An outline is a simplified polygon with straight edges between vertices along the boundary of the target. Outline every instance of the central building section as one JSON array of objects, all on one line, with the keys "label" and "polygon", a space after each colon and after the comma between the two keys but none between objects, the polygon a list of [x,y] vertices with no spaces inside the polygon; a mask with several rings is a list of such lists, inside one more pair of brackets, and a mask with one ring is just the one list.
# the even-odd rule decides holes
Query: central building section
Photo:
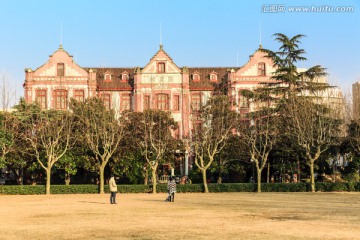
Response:
[{"label": "central building section", "polygon": [[158,52],[153,56],[148,64],[142,69],[136,68],[134,76],[134,111],[143,111],[149,109],[157,109],[171,112],[174,119],[179,125],[179,130],[176,134],[180,137],[188,135],[189,123],[189,115],[190,111],[189,98],[189,76],[187,68],[181,69],[175,64],[171,58],[163,49],[161,44]]}]

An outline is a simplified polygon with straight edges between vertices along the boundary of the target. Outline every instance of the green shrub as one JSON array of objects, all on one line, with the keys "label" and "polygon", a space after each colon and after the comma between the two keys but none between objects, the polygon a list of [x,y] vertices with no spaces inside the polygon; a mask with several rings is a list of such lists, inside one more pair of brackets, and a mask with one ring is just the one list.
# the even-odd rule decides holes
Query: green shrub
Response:
[{"label": "green shrub", "polygon": [[327,192],[331,192],[338,191],[336,192],[349,191],[360,191],[360,183],[358,182],[340,182],[332,183],[334,182],[327,183],[324,182],[320,183],[316,183],[315,185],[316,191]]},{"label": "green shrub", "polygon": [[[148,185],[118,185],[118,192],[123,193],[147,193],[151,192],[152,187]],[[108,186],[106,186],[105,189],[106,192],[110,192]]]},{"label": "green shrub", "polygon": [[354,191],[360,191],[360,182],[356,182],[355,184],[354,182]]},{"label": "green shrub", "polygon": [[46,190],[44,185],[2,185],[4,186],[0,186],[0,194],[15,195],[30,195],[45,194],[45,190]]},{"label": "green shrub", "polygon": [[[45,194],[45,185],[2,185],[0,188],[0,195],[28,195]],[[262,192],[303,192],[310,191],[310,183],[262,183],[261,188]],[[257,183],[225,183],[221,184],[211,183],[208,186],[209,192],[257,192]],[[51,194],[95,194],[99,192],[99,189],[97,185],[51,185]],[[322,182],[324,183],[316,183],[316,190],[320,192],[343,191],[360,191],[360,182],[328,183]],[[152,193],[152,185],[118,185],[118,193]],[[203,192],[204,188],[203,184],[177,184],[177,192],[180,193]],[[157,184],[157,193],[167,193],[167,184]],[[105,185],[104,191],[109,194],[109,187]]]},{"label": "green shrub", "polygon": [[208,185],[209,192],[252,192],[256,191],[256,189],[257,185],[253,183],[224,183],[220,184],[212,183]]}]

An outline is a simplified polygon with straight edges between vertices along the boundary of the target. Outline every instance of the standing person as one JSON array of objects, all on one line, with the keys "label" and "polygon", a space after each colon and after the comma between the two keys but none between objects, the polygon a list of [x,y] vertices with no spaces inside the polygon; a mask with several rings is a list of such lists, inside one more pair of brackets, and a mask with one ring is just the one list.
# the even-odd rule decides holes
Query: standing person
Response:
[{"label": "standing person", "polygon": [[110,203],[113,204],[117,204],[116,201],[117,186],[115,180],[114,175],[112,174],[110,179],[109,182],[109,186],[111,194],[110,197]]},{"label": "standing person", "polygon": [[170,199],[169,201],[174,202],[174,199],[176,191],[176,185],[175,178],[172,176],[170,179],[170,181],[168,181],[168,191]]}]

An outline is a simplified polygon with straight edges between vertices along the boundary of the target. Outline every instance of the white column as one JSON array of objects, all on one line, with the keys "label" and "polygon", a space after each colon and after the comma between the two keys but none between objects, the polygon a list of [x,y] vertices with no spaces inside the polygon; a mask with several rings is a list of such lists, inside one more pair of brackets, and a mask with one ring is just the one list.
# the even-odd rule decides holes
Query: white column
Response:
[{"label": "white column", "polygon": [[188,151],[185,151],[185,176],[188,176]]}]

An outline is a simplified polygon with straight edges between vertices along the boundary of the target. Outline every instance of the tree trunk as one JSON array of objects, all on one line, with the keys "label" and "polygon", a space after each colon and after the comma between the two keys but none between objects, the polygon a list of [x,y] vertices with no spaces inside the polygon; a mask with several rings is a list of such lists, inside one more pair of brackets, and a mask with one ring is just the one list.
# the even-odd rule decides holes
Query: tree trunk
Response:
[{"label": "tree trunk", "polygon": [[51,177],[51,169],[49,166],[46,170],[46,195],[50,195],[50,191]]},{"label": "tree trunk", "polygon": [[152,193],[155,194],[157,193],[156,189],[157,185],[156,169],[153,169],[152,167],[152,182],[153,186]]},{"label": "tree trunk", "polygon": [[68,172],[65,172],[65,185],[70,185],[70,180],[71,182],[70,175]]},{"label": "tree trunk", "polygon": [[301,171],[300,160],[298,157],[298,174],[297,178],[298,182],[301,182]]},{"label": "tree trunk", "polygon": [[148,175],[148,169],[145,170],[144,184],[144,185],[148,185],[148,177],[149,173]]},{"label": "tree trunk", "polygon": [[267,168],[267,183],[269,183],[270,179],[270,163],[268,163]]},{"label": "tree trunk", "polygon": [[18,185],[23,185],[23,176],[18,176],[16,179]]},{"label": "tree trunk", "polygon": [[99,192],[100,194],[104,194],[104,174],[105,164],[101,164],[99,170],[100,175],[99,177],[100,183]]},{"label": "tree trunk", "polygon": [[221,184],[222,182],[223,167],[222,167],[220,163],[219,171],[219,175],[217,181],[218,184]]},{"label": "tree trunk", "polygon": [[257,192],[261,192],[261,173],[262,173],[261,169],[257,169]]},{"label": "tree trunk", "polygon": [[201,171],[202,171],[203,180],[204,188],[204,193],[209,193],[207,182],[206,171],[206,169],[202,169]]},{"label": "tree trunk", "polygon": [[20,169],[12,169],[13,174],[15,175],[16,181],[18,185],[23,185],[23,170],[22,168]]},{"label": "tree trunk", "polygon": [[310,162],[310,171],[311,177],[310,175],[311,182],[310,180],[311,184],[311,192],[315,192],[315,183],[314,168],[314,163],[311,159]]}]

